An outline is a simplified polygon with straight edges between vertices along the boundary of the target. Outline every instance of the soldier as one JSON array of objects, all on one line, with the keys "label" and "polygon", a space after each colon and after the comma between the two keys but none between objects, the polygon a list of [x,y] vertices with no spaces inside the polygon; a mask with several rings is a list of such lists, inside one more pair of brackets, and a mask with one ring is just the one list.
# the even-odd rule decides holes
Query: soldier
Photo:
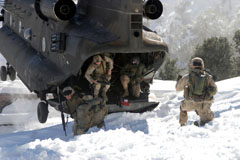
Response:
[{"label": "soldier", "polygon": [[142,81],[144,73],[147,71],[145,67],[145,65],[140,62],[140,58],[136,56],[131,59],[131,63],[125,65],[121,71],[121,75],[120,79],[124,90],[124,95],[123,93],[122,97],[126,97],[129,96],[128,85],[130,82],[132,86],[132,93],[134,97],[140,97],[140,84]]},{"label": "soldier", "polygon": [[86,133],[90,127],[97,126],[99,129],[103,126],[105,126],[104,119],[108,112],[106,105],[102,104],[102,100],[101,98],[93,99],[92,96],[88,95],[83,95],[79,96],[72,87],[68,86],[63,89],[63,95],[65,96],[66,100],[63,104],[64,108],[67,108],[68,112],[74,120],[74,124],[72,128],[74,135],[80,135]]},{"label": "soldier", "polygon": [[194,111],[200,116],[200,123],[199,125],[197,121],[193,123],[198,126],[202,126],[211,121],[214,119],[214,114],[211,110],[210,108],[214,100],[213,97],[217,92],[217,87],[211,75],[205,72],[204,69],[204,63],[202,59],[198,57],[191,59],[190,66],[190,70],[189,74],[185,75],[177,81],[176,88],[177,91],[181,91],[184,90],[184,99],[181,103],[180,110],[180,120],[179,122],[181,126],[185,126],[187,124],[188,116],[187,112]]},{"label": "soldier", "polygon": [[105,55],[103,59],[100,55],[97,55],[93,57],[93,61],[92,62],[88,68],[85,74],[85,78],[89,81],[89,83],[93,85],[94,91],[94,97],[97,98],[99,94],[100,89],[102,89],[102,91],[101,95],[104,100],[104,103],[106,103],[108,99],[106,94],[108,90],[110,87],[111,72],[113,68],[113,63],[112,59],[106,56]]}]

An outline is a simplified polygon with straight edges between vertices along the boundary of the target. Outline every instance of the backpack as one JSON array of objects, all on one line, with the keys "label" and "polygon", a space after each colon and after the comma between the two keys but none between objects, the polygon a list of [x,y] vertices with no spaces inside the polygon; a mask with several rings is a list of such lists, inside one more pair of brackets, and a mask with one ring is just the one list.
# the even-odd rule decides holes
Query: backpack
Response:
[{"label": "backpack", "polygon": [[189,75],[189,84],[190,82],[189,89],[189,97],[195,96],[200,97],[205,96],[207,87],[208,87],[208,79],[209,75],[204,72],[203,73],[201,72],[197,73],[195,72],[191,72]]}]

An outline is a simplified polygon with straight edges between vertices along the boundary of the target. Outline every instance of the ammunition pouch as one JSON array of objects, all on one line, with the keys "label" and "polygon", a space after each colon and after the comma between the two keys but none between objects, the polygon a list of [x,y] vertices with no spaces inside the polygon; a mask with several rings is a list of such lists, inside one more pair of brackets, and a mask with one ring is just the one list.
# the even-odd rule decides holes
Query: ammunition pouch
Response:
[{"label": "ammunition pouch", "polygon": [[205,95],[192,95],[190,98],[197,102],[204,101],[206,97]]},{"label": "ammunition pouch", "polygon": [[193,94],[190,92],[190,88],[187,86],[185,86],[184,89],[184,98],[189,100],[190,99],[191,99],[197,102],[206,100],[210,100],[214,98],[213,97],[208,95],[209,94],[197,95]]},{"label": "ammunition pouch", "polygon": [[211,101],[213,100],[213,96],[209,96],[208,94],[204,95],[194,95],[190,96],[187,98],[185,99],[189,100],[192,100],[196,102]]}]

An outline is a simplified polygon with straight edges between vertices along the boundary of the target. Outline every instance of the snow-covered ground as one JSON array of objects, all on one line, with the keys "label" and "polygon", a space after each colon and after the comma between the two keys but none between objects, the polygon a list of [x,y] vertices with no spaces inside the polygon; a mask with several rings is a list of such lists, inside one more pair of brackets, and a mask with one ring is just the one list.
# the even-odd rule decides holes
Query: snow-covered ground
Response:
[{"label": "snow-covered ground", "polygon": [[[159,160],[163,159],[180,160],[188,160],[192,159],[196,160],[221,159],[219,160],[236,159],[240,159],[240,125],[239,121],[240,113],[240,77],[222,81],[217,83],[219,91],[215,98],[215,102],[211,108],[215,113],[215,119],[203,127],[199,128],[193,125],[194,120],[198,120],[198,116],[193,112],[189,114],[189,120],[188,125],[184,127],[180,127],[178,122],[179,118],[179,103],[183,99],[182,92],[176,93],[174,89],[175,82],[171,81],[155,81],[151,87],[151,100],[160,101],[159,105],[154,111],[141,114],[131,113],[117,113],[108,115],[106,119],[106,130],[96,128],[92,128],[84,135],[74,137],[71,131],[72,121],[69,122],[67,128],[67,136],[65,138],[61,123],[60,113],[51,109],[47,123],[43,124],[38,123],[36,111],[38,100],[18,100],[3,110],[3,112],[0,116],[0,123],[7,116],[12,116],[11,122],[18,122],[16,126],[8,127],[0,127],[0,160],[62,160],[77,159],[82,160],[86,159],[93,160],[97,159],[106,160],[131,160],[135,159],[140,160]],[[14,82],[0,82],[1,88],[14,86],[23,89],[23,85],[18,81]],[[24,117],[20,121],[18,116]]]}]

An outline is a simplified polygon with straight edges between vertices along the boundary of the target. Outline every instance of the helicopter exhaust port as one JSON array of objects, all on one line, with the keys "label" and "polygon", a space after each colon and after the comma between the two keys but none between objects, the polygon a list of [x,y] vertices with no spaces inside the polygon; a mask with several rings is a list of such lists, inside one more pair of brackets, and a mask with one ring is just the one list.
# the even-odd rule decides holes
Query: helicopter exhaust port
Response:
[{"label": "helicopter exhaust port", "polygon": [[69,20],[75,16],[76,12],[76,7],[75,3],[71,0],[35,0],[35,9],[40,18],[41,18],[46,21],[50,18],[56,20],[65,21]]},{"label": "helicopter exhaust port", "polygon": [[149,1],[145,1],[143,8],[143,16],[148,19],[154,20],[159,18],[162,14],[163,10],[163,6],[161,2],[162,1],[156,0],[147,0]]}]

